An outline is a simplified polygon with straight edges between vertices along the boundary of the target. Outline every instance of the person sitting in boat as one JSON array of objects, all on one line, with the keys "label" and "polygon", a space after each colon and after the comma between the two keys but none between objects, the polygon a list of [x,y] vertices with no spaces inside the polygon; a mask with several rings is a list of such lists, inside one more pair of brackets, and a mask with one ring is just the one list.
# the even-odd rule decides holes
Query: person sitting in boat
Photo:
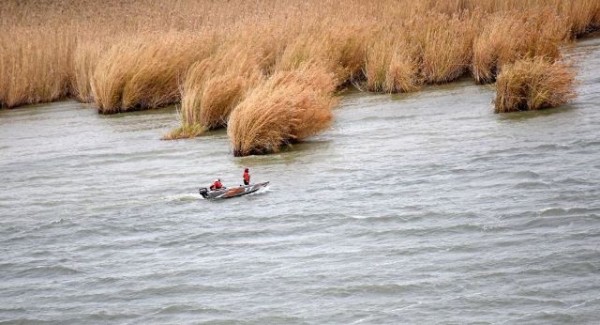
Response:
[{"label": "person sitting in boat", "polygon": [[220,179],[216,179],[210,187],[210,190],[215,191],[213,190],[218,190],[223,188],[223,186]]},{"label": "person sitting in boat", "polygon": [[243,176],[243,179],[244,185],[249,185],[250,183],[250,179],[249,168],[245,168]]}]

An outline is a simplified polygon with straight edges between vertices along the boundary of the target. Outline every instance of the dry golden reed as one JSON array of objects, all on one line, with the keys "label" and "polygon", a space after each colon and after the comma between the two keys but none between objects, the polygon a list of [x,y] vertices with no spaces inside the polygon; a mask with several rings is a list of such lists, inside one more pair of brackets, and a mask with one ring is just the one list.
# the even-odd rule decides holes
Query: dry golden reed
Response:
[{"label": "dry golden reed", "polygon": [[[341,2],[263,0],[256,2],[237,0],[225,2],[183,0],[172,4],[154,0],[116,1],[65,1],[47,2],[6,0],[0,8],[2,34],[0,38],[0,106],[12,107],[35,102],[56,100],[71,95],[83,101],[93,101],[106,113],[160,106],[180,99],[172,87],[176,75],[186,75],[191,52],[203,51],[204,45],[188,47],[188,51],[169,48],[169,39],[186,38],[189,33],[220,34],[229,41],[249,46],[241,51],[254,52],[248,37],[270,46],[260,48],[265,72],[279,64],[283,70],[307,60],[318,61],[334,72],[340,85],[359,79],[368,80],[365,74],[375,75],[366,65],[380,60],[390,60],[386,73],[386,82],[371,80],[369,90],[389,92],[404,91],[420,83],[448,82],[463,74],[467,65],[478,82],[492,82],[500,65],[536,55],[557,58],[557,49],[564,35],[576,36],[600,27],[600,2],[591,0],[461,0],[431,1],[385,0],[369,3],[356,0]],[[367,55],[368,45],[381,35],[401,35],[415,51],[403,51],[398,56],[396,47],[389,47],[389,53]],[[111,59],[116,65],[123,63],[137,72],[126,72],[110,66]],[[152,64],[135,63],[132,58],[120,58],[120,54],[149,60]],[[403,76],[418,70],[418,76],[406,84]],[[135,50],[132,45],[149,34],[141,48]],[[92,90],[95,86],[99,94],[96,99]],[[142,92],[165,92],[160,94],[142,94]],[[132,79],[124,81],[127,73]]]},{"label": "dry golden reed", "polygon": [[180,101],[179,84],[186,72],[193,63],[206,57],[210,54],[212,46],[210,37],[203,37],[190,33],[174,33],[157,35],[150,34],[139,37],[133,40],[124,40],[113,45],[107,52],[100,56],[90,83],[93,97],[101,113],[113,113],[131,110],[154,108],[163,106]]},{"label": "dry golden reed", "polygon": [[332,107],[336,104],[336,99],[332,95],[336,85],[334,75],[323,68],[312,65],[307,65],[290,71],[282,71],[274,73],[270,78],[253,89],[231,114],[228,127],[228,133],[235,156],[276,152],[284,145],[298,141],[315,134],[329,127],[332,120]]},{"label": "dry golden reed", "polygon": [[520,60],[512,64],[506,65],[498,76],[497,85],[497,93],[495,101],[495,111],[498,113],[519,111],[536,110],[558,106],[568,102],[575,96],[574,85],[575,74],[571,66],[561,62],[551,62],[541,57]]},{"label": "dry golden reed", "polygon": [[91,85],[92,77],[98,62],[101,56],[111,45],[107,42],[98,43],[89,41],[90,42],[82,42],[78,43],[74,50],[72,73],[72,95],[78,100],[82,102],[93,102],[94,98]]},{"label": "dry golden reed", "polygon": [[[309,76],[302,78],[298,74],[309,73],[311,77],[330,76],[334,90],[351,84],[372,92],[411,92],[429,84],[450,82],[470,73],[478,83],[493,82],[507,64],[540,57],[552,64],[560,60],[560,48],[571,39],[600,27],[600,0],[415,0],[348,1],[286,0],[232,1],[182,0],[173,3],[157,0],[55,1],[5,0],[0,8],[0,107],[10,107],[71,97],[95,104],[102,114],[160,107],[177,102],[181,103],[181,126],[165,138],[192,137],[207,130],[227,126],[235,116],[236,131],[230,133],[236,153],[275,150],[278,146],[272,140],[260,145],[261,139],[278,137],[253,136],[262,128],[247,127],[252,131],[242,132],[241,122],[264,121],[266,109],[258,96],[263,96],[270,110],[292,118],[288,127],[282,127],[284,119],[276,121],[280,141],[287,142],[303,138],[302,126],[311,131],[323,129],[325,118],[299,118],[316,123],[315,128],[304,122],[297,124],[299,112],[328,111],[304,109],[285,110],[280,103],[287,103],[296,107],[325,107],[334,101],[334,91],[318,91],[306,84]],[[242,133],[259,142],[253,146],[238,138]],[[284,76],[302,81],[274,82]]]},{"label": "dry golden reed", "polygon": [[569,29],[566,19],[559,16],[551,9],[533,12],[508,12],[494,16],[488,23],[483,26],[473,45],[473,55],[472,72],[473,76],[478,83],[486,83],[495,81],[496,75],[503,65],[515,62],[517,60],[541,56],[552,61],[560,58],[559,48],[567,38]]},{"label": "dry golden reed", "polygon": [[210,57],[196,63],[188,70],[181,90],[182,102],[182,120],[185,125],[200,125],[209,130],[226,126],[229,115],[233,109],[244,97],[247,91],[261,80],[265,66],[261,65],[262,59],[255,54],[258,52],[249,52],[235,44],[229,44],[219,49]]},{"label": "dry golden reed", "polygon": [[202,126],[198,124],[188,124],[182,123],[182,125],[175,129],[171,130],[167,133],[163,135],[162,140],[173,140],[191,138],[196,137],[204,133],[208,130]]},{"label": "dry golden reed", "polygon": [[[74,39],[69,37],[62,37],[61,32],[40,28],[11,26],[10,32],[0,32],[0,107],[14,107],[23,105],[56,100],[66,97],[70,92],[70,76]],[[36,44],[45,44],[40,47]]]},{"label": "dry golden reed", "polygon": [[416,91],[420,88],[423,79],[419,74],[419,68],[418,61],[412,53],[416,51],[416,47],[410,45],[407,41],[392,39],[390,37],[382,36],[373,40],[366,52],[363,70],[365,79],[364,86],[368,91],[375,92],[384,92],[391,93]]},{"label": "dry golden reed", "polygon": [[419,19],[414,22],[413,29],[410,34],[417,38],[414,42],[418,44],[420,50],[421,64],[421,72],[426,83],[442,83],[452,81],[458,78],[466,72],[471,61],[472,51],[472,44],[475,34],[474,21],[466,16],[458,15],[448,16],[440,14],[436,16],[427,16],[422,23]]}]

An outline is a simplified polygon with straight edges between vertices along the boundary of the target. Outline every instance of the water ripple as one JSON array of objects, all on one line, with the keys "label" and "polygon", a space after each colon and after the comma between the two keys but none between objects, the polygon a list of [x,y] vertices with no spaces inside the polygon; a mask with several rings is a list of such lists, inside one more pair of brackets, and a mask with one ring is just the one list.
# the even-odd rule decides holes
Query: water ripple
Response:
[{"label": "water ripple", "polygon": [[[426,88],[422,93],[395,96],[351,93],[342,97],[333,128],[308,141],[271,156],[232,157],[226,132],[222,130],[191,140],[169,142],[157,140],[166,129],[176,123],[173,110],[103,116],[72,101],[0,112],[0,169],[0,318],[6,323],[132,323],[359,324],[491,323],[560,323],[595,324],[599,308],[600,168],[597,159],[600,112],[597,108],[599,83],[593,68],[580,71],[579,97],[571,104],[555,110],[499,115],[491,113],[492,90],[467,82]],[[228,184],[240,184],[243,167],[251,167],[253,180],[271,180],[272,187],[253,195],[217,202],[203,201],[196,190],[218,176]],[[584,40],[584,66],[600,68],[600,40]]]}]

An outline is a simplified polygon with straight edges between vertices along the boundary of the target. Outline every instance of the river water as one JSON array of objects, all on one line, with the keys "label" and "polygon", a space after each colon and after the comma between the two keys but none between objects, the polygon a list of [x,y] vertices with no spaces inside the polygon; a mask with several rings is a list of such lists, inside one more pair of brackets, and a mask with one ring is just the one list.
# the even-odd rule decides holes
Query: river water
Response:
[{"label": "river water", "polygon": [[[177,124],[175,109],[107,116],[98,115],[95,110],[73,101],[0,111],[0,323],[104,324],[108,323],[325,324],[473,323],[505,324],[596,323],[600,316],[600,72],[600,38],[580,41],[570,54],[580,64],[578,98],[571,104],[549,111],[498,115],[492,113],[493,88],[464,81],[405,95],[344,94],[333,129],[279,154],[234,159],[224,130],[193,140],[159,141],[161,135]],[[218,202],[201,201],[196,189],[218,176],[230,187],[239,184],[245,166],[251,169],[253,181],[271,180],[271,187],[254,195]]]}]

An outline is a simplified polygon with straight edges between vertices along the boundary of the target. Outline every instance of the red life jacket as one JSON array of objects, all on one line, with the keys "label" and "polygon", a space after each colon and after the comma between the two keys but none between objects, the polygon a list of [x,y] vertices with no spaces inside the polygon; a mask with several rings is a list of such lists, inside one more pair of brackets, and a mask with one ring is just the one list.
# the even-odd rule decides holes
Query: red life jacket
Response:
[{"label": "red life jacket", "polygon": [[250,182],[250,176],[248,172],[244,172],[243,176],[243,180],[248,183]]},{"label": "red life jacket", "polygon": [[219,189],[222,188],[222,183],[218,181],[216,181],[211,185],[210,189],[213,190]]}]

